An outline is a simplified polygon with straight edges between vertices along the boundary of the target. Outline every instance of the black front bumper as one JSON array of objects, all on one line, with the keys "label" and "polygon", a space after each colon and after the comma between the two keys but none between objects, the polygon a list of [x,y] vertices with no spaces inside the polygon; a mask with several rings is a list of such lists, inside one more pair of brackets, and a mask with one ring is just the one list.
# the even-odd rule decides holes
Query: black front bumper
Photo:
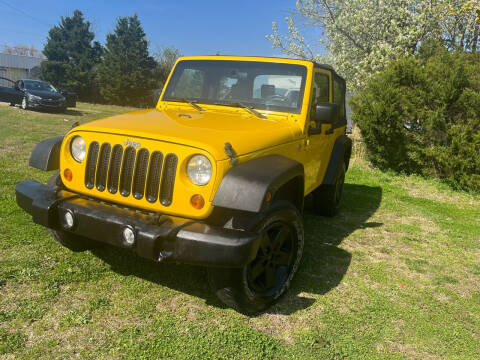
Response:
[{"label": "black front bumper", "polygon": [[[177,262],[209,266],[241,267],[253,260],[258,249],[259,239],[258,234],[244,231],[210,226],[204,223],[187,219],[140,211],[90,199],[68,191],[45,185],[33,180],[28,180],[16,184],[16,197],[18,205],[31,215],[34,222],[52,229],[65,231],[101,242],[135,251],[139,256],[157,261]],[[133,228],[135,235],[135,241],[131,246],[122,238],[125,227]],[[75,222],[71,229],[66,230],[63,224],[64,215],[67,211],[73,214]]]},{"label": "black front bumper", "polygon": [[66,102],[56,102],[58,101],[51,102],[43,99],[41,100],[29,100],[28,104],[28,108],[29,107],[33,109],[54,110],[59,110],[64,109],[67,107]]}]

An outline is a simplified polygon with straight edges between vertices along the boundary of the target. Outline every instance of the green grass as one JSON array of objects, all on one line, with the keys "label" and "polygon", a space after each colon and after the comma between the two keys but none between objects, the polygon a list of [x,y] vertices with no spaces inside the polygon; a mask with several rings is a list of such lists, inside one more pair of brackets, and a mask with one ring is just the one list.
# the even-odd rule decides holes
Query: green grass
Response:
[{"label": "green grass", "polygon": [[50,359],[71,358],[94,359],[143,359],[162,358],[199,359],[287,359],[444,358],[475,359],[480,354],[480,196],[453,191],[438,182],[415,177],[398,176],[369,169],[356,160],[348,172],[342,209],[339,215],[332,219],[318,217],[307,211],[305,215],[306,244],[303,262],[289,292],[266,313],[256,317],[247,317],[223,306],[209,291],[203,269],[187,266],[161,265],[141,259],[119,249],[107,248],[81,253],[72,253],[54,242],[43,228],[33,224],[30,217],[16,206],[14,191],[15,182],[30,178],[46,181],[50,175],[28,167],[29,155],[35,144],[45,138],[64,134],[76,120],[82,122],[130,110],[120,107],[80,104],[77,109],[66,114],[37,113],[0,105],[0,359]]}]

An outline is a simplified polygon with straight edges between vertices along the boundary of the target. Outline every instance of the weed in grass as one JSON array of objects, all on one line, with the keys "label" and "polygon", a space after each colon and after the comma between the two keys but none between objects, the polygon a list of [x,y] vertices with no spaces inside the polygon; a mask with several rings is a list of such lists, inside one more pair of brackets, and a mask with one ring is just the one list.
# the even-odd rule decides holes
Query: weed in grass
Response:
[{"label": "weed in grass", "polygon": [[401,239],[404,242],[408,244],[411,243],[417,243],[421,242],[421,239],[411,236],[402,236]]},{"label": "weed in grass", "polygon": [[427,268],[429,264],[429,262],[423,259],[415,259],[405,258],[404,260],[407,265],[409,269],[420,273],[426,273],[428,269]]},{"label": "weed in grass", "polygon": [[480,275],[480,266],[479,264],[475,264],[473,265],[472,266],[472,274],[475,275]]},{"label": "weed in grass", "polygon": [[41,298],[37,298],[33,297],[35,298],[27,299],[20,301],[18,305],[19,307],[17,311],[19,317],[29,322],[33,322],[41,320],[44,316],[48,309],[49,304],[45,303]]},{"label": "weed in grass", "polygon": [[12,312],[8,311],[0,311],[0,323],[2,323],[8,321],[14,317],[14,314]]},{"label": "weed in grass", "polygon": [[44,286],[43,291],[43,296],[46,298],[53,298],[57,296],[60,292],[61,291],[59,282],[54,281],[53,282],[49,282]]},{"label": "weed in grass", "polygon": [[66,327],[76,326],[80,326],[88,324],[92,321],[92,317],[90,313],[79,310],[73,310],[63,315],[60,321],[60,324]]},{"label": "weed in grass", "polygon": [[101,297],[97,297],[89,301],[89,308],[91,311],[103,308],[107,308],[111,306],[111,302],[109,299]]},{"label": "weed in grass", "polygon": [[433,278],[433,284],[435,285],[454,284],[458,283],[458,280],[455,278],[451,276],[447,275],[441,275]]},{"label": "weed in grass", "polygon": [[25,344],[27,339],[25,335],[19,332],[15,332],[11,333],[8,332],[4,329],[0,328],[0,354],[10,354],[16,352],[25,347]]}]

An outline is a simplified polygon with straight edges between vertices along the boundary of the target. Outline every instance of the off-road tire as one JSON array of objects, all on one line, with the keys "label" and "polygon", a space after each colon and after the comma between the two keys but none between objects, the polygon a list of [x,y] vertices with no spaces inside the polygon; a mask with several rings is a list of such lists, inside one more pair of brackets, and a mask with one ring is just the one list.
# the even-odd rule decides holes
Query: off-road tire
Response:
[{"label": "off-road tire", "polygon": [[[240,312],[245,314],[252,315],[263,311],[279,299],[287,290],[300,264],[304,245],[304,237],[303,222],[298,210],[290,202],[280,201],[272,204],[267,210],[252,217],[252,219],[242,226],[246,230],[255,231],[263,235],[256,257],[253,261],[241,268],[209,268],[207,273],[210,286],[213,291],[222,302]],[[273,287],[266,285],[273,282]]]},{"label": "off-road tire", "polygon": [[342,162],[337,173],[334,183],[330,185],[322,185],[315,190],[314,189],[313,196],[314,210],[317,214],[329,217],[332,217],[337,214],[340,207],[343,194],[344,185],[346,168],[345,163]]},{"label": "off-road tire", "polygon": [[[73,234],[63,231],[59,230],[47,229],[54,239],[63,246],[75,252],[80,252],[100,247],[101,244],[93,240]],[[50,178],[47,183],[48,186],[62,187],[63,185],[59,174],[58,172]]]}]

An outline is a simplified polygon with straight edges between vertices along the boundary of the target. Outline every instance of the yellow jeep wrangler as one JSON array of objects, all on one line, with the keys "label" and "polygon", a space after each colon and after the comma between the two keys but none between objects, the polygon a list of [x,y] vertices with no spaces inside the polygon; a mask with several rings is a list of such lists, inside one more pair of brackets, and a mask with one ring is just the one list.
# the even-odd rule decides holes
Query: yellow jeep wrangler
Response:
[{"label": "yellow jeep wrangler", "polygon": [[186,263],[208,267],[208,280],[217,296],[226,304],[246,313],[262,311],[279,298],[287,289],[299,265],[304,245],[302,216],[305,196],[312,193],[315,212],[332,217],[338,209],[351,153],[351,140],[346,136],[345,81],[329,66],[301,60],[259,57],[215,56],[181,57],[176,63],[163,90],[155,92],[156,108],[109,117],[73,127],[64,137],[57,137],[40,142],[31,153],[30,166],[47,171],[60,170],[46,185],[31,179],[16,184],[16,203],[31,215],[35,223],[45,226],[59,243],[74,251],[81,251],[104,243],[131,250],[140,256],[159,262]]}]

